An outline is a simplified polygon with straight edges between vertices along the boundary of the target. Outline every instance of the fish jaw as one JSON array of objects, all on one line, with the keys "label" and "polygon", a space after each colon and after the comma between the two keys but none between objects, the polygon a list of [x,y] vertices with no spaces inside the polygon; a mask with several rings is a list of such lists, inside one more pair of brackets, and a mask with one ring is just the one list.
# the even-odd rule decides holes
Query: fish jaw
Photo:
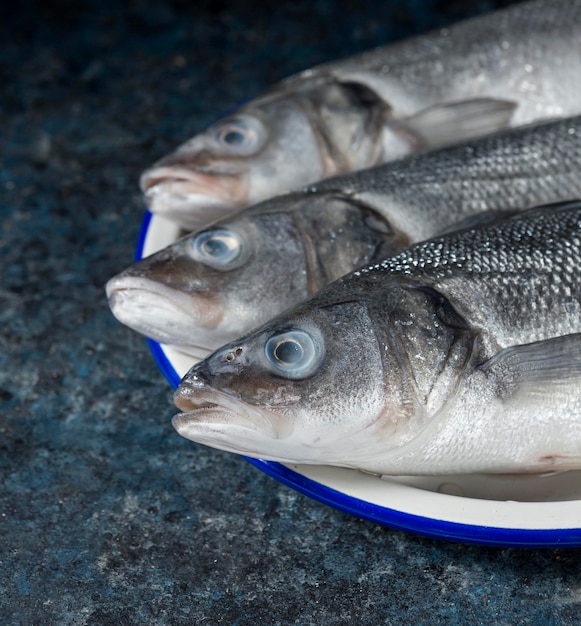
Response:
[{"label": "fish jaw", "polygon": [[129,276],[121,274],[109,280],[106,286],[106,291],[109,305],[114,316],[123,324],[159,342],[175,346],[184,351],[199,354],[200,349],[207,351],[212,349],[211,340],[212,332],[220,327],[224,316],[223,305],[217,297],[209,297],[204,294],[191,294],[173,289],[157,281],[137,276]]},{"label": "fish jaw", "polygon": [[146,203],[150,211],[164,216],[189,230],[196,230],[227,216],[246,206],[248,202],[248,186],[246,178],[240,175],[216,174],[197,171],[194,167],[188,167],[179,164],[165,163],[165,159],[144,172],[140,179],[140,186],[144,194]]},{"label": "fish jaw", "polygon": [[275,462],[341,466],[357,468],[361,465],[356,450],[362,450],[373,457],[382,451],[382,427],[374,425],[360,432],[339,432],[322,434],[326,443],[321,443],[321,434],[314,429],[308,431],[296,425],[303,421],[291,407],[248,404],[232,393],[211,388],[190,372],[180,384],[174,395],[174,404],[184,412],[173,417],[172,424],[180,436],[195,442],[225,451]]},{"label": "fish jaw", "polygon": [[258,458],[281,436],[280,416],[263,408],[245,404],[233,394],[214,389],[203,383],[199,377],[189,373],[174,394],[174,404],[184,412],[173,417],[172,424],[179,434],[187,439],[226,451]]},{"label": "fish jaw", "polygon": [[349,466],[349,452],[354,444],[352,435],[341,434],[326,446],[318,444],[319,435],[315,430],[307,434],[302,428],[295,428],[297,414],[289,407],[248,404],[238,397],[235,392],[218,390],[207,385],[191,370],[181,383],[174,395],[174,404],[184,412],[173,417],[172,425],[182,437],[214,448],[254,458],[283,463],[326,464]]}]

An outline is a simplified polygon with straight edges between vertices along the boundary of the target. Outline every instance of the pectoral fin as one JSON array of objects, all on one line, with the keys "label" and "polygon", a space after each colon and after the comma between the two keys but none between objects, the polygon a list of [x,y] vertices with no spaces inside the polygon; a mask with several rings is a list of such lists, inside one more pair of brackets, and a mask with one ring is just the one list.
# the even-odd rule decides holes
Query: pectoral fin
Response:
[{"label": "pectoral fin", "polygon": [[511,118],[517,106],[515,102],[489,98],[480,98],[459,102],[454,102],[430,107],[406,119],[404,124],[428,148],[447,145],[487,134],[509,127]]},{"label": "pectoral fin", "polygon": [[507,400],[523,399],[528,396],[534,397],[535,402],[547,402],[554,408],[555,399],[564,396],[581,400],[581,334],[571,334],[560,337],[524,345],[511,347],[501,351],[479,368],[496,382],[498,395]]},{"label": "pectoral fin", "polygon": [[504,433],[500,438],[494,439],[494,445],[503,447],[507,458],[503,462],[506,470],[547,475],[563,471],[581,469],[581,334],[571,334],[557,338],[509,348],[500,352],[481,367],[488,377],[502,408],[490,426],[491,432]]},{"label": "pectoral fin", "polygon": [[562,337],[506,349],[496,355],[481,367],[491,378],[497,394],[507,411],[516,410],[530,423],[538,440],[537,454],[530,456],[527,462],[523,464],[523,471],[548,472],[581,468],[581,334],[570,334]]}]

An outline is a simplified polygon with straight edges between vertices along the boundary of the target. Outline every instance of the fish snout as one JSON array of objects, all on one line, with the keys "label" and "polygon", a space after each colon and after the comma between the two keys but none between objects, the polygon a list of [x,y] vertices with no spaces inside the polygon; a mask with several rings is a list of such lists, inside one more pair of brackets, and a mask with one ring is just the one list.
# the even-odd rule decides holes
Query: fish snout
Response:
[{"label": "fish snout", "polygon": [[229,344],[218,350],[209,356],[206,362],[209,376],[224,375],[236,375],[248,364],[247,351],[245,347],[241,344]]},{"label": "fish snout", "polygon": [[207,203],[221,203],[238,204],[246,198],[240,198],[243,185],[237,177],[226,174],[200,172],[196,169],[177,165],[173,166],[159,165],[148,169],[140,176],[140,187],[148,200],[155,202],[159,197],[172,196],[185,199],[190,198],[195,201],[198,197],[207,198]]},{"label": "fish snout", "polygon": [[174,394],[174,403],[183,412],[172,417],[172,424],[179,434],[188,439],[223,449],[254,456],[269,449],[269,444],[281,434],[279,419],[270,411],[247,404],[235,390],[217,385],[207,365],[207,361],[203,361],[191,369],[181,382]]},{"label": "fish snout", "polygon": [[244,346],[240,345],[230,344],[217,350],[192,367],[184,377],[175,393],[174,399],[177,406],[183,410],[190,405],[194,398],[196,403],[200,397],[219,394],[230,398],[239,396],[230,384],[238,375],[247,360]]},{"label": "fish snout", "polygon": [[140,187],[145,197],[146,204],[151,211],[165,216],[177,222],[189,230],[196,230],[204,227],[208,224],[228,215],[245,206],[248,198],[248,186],[245,177],[216,171],[202,172],[195,168],[181,165],[165,165],[161,163],[144,171],[140,178]]},{"label": "fish snout", "polygon": [[174,393],[174,404],[183,411],[188,412],[194,411],[201,408],[208,409],[219,405],[230,404],[238,399],[238,394],[228,389],[218,389],[216,385],[215,374],[210,364],[211,356],[193,366],[185,375]]},{"label": "fish snout", "polygon": [[174,417],[172,421],[175,428],[184,436],[196,439],[187,434],[201,422],[226,423],[235,423],[248,429],[255,429],[258,423],[263,421],[261,414],[242,402],[236,391],[226,388],[217,388],[207,365],[207,361],[202,361],[193,367],[182,380],[174,393],[174,403],[183,413]]},{"label": "fish snout", "polygon": [[106,288],[109,306],[113,314],[120,322],[150,338],[165,344],[175,346],[200,358],[200,353],[206,353],[222,343],[224,307],[220,299],[204,293],[180,291],[162,283],[142,276],[136,276],[127,273],[118,275],[108,281]]},{"label": "fish snout", "polygon": [[190,412],[205,406],[207,408],[215,403],[204,402],[203,396],[206,395],[210,388],[207,383],[207,378],[200,370],[200,364],[195,366],[189,371],[180,383],[173,396],[174,404],[181,410],[185,412]]},{"label": "fish snout", "polygon": [[171,183],[187,185],[191,185],[196,187],[209,186],[214,177],[211,175],[201,173],[194,169],[177,165],[165,165],[159,164],[145,170],[140,177],[139,184],[142,191],[146,194],[162,183],[166,184]]}]

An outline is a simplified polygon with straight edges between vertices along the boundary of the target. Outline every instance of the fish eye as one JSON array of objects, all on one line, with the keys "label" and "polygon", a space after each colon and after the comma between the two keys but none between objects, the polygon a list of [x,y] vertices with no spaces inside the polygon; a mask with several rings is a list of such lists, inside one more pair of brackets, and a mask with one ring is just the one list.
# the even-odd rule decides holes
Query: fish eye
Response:
[{"label": "fish eye", "polygon": [[314,372],[321,359],[321,351],[313,338],[306,332],[299,330],[295,330],[272,336],[265,344],[265,356],[278,373],[288,378],[298,379],[307,377]]},{"label": "fish eye", "polygon": [[192,243],[192,251],[193,255],[196,260],[218,269],[223,268],[229,265],[239,257],[242,247],[242,243],[237,234],[225,229],[215,229],[208,231],[202,232],[195,237]]},{"label": "fish eye", "polygon": [[249,116],[242,117],[231,118],[218,126],[214,132],[214,137],[219,146],[236,155],[251,155],[257,152],[262,146],[266,137],[265,129],[259,120]]}]

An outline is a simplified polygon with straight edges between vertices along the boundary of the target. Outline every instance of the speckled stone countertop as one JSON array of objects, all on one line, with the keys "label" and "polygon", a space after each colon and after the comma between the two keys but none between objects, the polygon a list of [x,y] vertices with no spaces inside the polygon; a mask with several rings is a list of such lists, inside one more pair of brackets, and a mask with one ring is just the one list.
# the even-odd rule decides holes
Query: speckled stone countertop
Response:
[{"label": "speckled stone countertop", "polygon": [[155,365],[144,339],[117,323],[108,310],[103,287],[106,280],[131,262],[144,208],[136,184],[140,171],[235,103],[293,72],[495,7],[493,2],[333,0],[266,2],[59,0],[50,4],[25,0],[0,7],[0,212],[2,220],[0,239],[0,624],[239,624],[411,624],[444,623],[497,624],[578,624],[581,620],[581,569],[578,549],[539,550],[484,548],[419,537],[351,517],[308,498],[276,482],[239,457],[196,445],[179,437],[171,427],[171,389]]}]

